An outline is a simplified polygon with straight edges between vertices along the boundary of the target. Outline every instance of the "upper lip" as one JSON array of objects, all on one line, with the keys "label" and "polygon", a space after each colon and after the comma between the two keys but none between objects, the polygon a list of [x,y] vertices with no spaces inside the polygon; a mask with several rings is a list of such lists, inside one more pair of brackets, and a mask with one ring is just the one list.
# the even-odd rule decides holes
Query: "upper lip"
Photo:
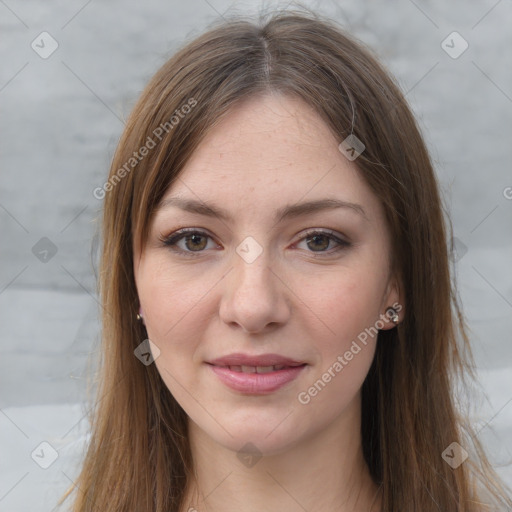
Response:
[{"label": "upper lip", "polygon": [[299,366],[305,364],[304,362],[300,361],[276,354],[265,354],[252,356],[247,354],[239,353],[235,353],[224,356],[206,362],[216,366],[247,366],[262,367],[278,365],[291,366]]}]

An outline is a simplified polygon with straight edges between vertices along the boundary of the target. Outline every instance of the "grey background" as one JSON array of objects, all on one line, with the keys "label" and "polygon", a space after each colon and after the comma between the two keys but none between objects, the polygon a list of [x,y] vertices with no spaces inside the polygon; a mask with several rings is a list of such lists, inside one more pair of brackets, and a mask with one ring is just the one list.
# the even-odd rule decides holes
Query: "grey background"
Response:
[{"label": "grey background", "polygon": [[[57,499],[78,473],[78,464],[87,435],[85,415],[87,357],[96,354],[99,336],[93,241],[101,206],[91,191],[104,183],[124,121],[149,78],[182,43],[200,34],[216,17],[232,13],[254,13],[262,6],[284,5],[288,2],[232,2],[227,0],[149,1],[68,1],[0,0],[0,236],[0,345],[2,356],[0,360],[0,511],[52,511]],[[458,252],[455,275],[471,334],[480,383],[487,396],[473,399],[473,414],[492,459],[507,482],[512,485],[512,467],[498,467],[512,460],[512,193],[512,0],[472,2],[323,0],[303,3],[333,18],[373,48],[400,83],[420,123],[435,163],[447,207],[451,215]],[[470,46],[457,58],[450,57],[441,44],[455,30]],[[58,42],[56,52],[44,59],[30,45],[40,42],[44,30]],[[37,253],[50,246],[42,238],[49,238],[57,253]],[[47,470],[37,465],[50,461],[53,452],[59,457]]]}]

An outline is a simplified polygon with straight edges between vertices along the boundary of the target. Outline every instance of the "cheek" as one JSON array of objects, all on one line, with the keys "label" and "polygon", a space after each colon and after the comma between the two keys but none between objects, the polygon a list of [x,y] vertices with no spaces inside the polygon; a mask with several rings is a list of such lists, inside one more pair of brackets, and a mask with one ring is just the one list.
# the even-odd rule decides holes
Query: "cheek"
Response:
[{"label": "cheek", "polygon": [[155,257],[146,261],[139,274],[138,289],[139,298],[143,307],[146,326],[149,337],[163,349],[170,345],[180,346],[186,341],[190,340],[190,328],[201,329],[201,323],[206,321],[207,316],[201,313],[202,306],[206,304],[208,293],[214,286],[215,282],[212,276],[197,270],[183,271],[183,269],[175,269],[164,260]]},{"label": "cheek", "polygon": [[193,381],[194,373],[193,365],[201,343],[202,333],[207,329],[208,317],[204,308],[207,303],[207,293],[212,287],[207,278],[200,275],[186,277],[180,272],[172,272],[158,265],[145,275],[145,280],[140,286],[139,297],[143,305],[146,328],[149,339],[158,346],[160,353],[155,362],[158,370],[168,389],[182,405],[188,403],[190,396],[186,389],[194,394],[195,385]]},{"label": "cheek", "polygon": [[352,270],[339,274],[337,279],[331,279],[325,287],[324,301],[318,300],[314,307],[318,317],[322,318],[328,329],[323,326],[318,328],[314,345],[317,355],[317,361],[305,384],[301,389],[296,398],[301,407],[308,412],[308,418],[320,418],[327,424],[341,414],[357,396],[371,366],[375,352],[379,325],[375,323],[379,318],[379,299],[377,295],[378,288],[381,284],[377,276],[364,272],[359,273]]},{"label": "cheek", "polygon": [[322,351],[331,354],[348,349],[352,341],[367,329],[375,326],[380,317],[381,298],[385,284],[381,275],[367,266],[341,268],[317,279],[313,285],[310,281],[304,287],[301,295],[305,304],[315,315],[320,320],[318,333],[325,333],[317,339],[323,340],[324,347],[317,347]]}]

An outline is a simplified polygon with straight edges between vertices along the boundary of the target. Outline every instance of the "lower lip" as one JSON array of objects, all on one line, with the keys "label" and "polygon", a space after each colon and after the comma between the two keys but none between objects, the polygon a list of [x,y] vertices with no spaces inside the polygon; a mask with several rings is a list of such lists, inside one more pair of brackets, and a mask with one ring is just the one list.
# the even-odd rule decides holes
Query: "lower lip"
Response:
[{"label": "lower lip", "polygon": [[290,367],[262,374],[237,372],[225,367],[215,366],[210,364],[211,369],[225,385],[236,391],[252,394],[262,394],[274,392],[293,380],[297,378],[304,369],[306,365],[294,367]]}]

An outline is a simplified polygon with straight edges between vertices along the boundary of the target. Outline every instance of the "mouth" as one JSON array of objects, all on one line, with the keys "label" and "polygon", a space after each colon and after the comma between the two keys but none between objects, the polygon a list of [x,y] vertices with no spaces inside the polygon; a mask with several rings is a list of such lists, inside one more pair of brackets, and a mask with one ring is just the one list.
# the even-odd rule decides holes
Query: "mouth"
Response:
[{"label": "mouth", "polygon": [[[231,389],[245,394],[256,395],[263,395],[275,392],[297,378],[304,370],[308,364],[273,355],[269,355],[251,358],[239,354],[207,363],[213,374],[225,385]],[[245,364],[234,364],[244,362]]]},{"label": "mouth", "polygon": [[228,369],[233,372],[237,372],[241,373],[252,374],[256,373],[259,374],[265,374],[278,371],[285,369],[292,368],[296,368],[301,366],[305,366],[305,362],[304,364],[287,365],[281,364],[277,365],[261,366],[233,365],[213,365],[219,368],[223,368]]},{"label": "mouth", "polygon": [[[255,372],[250,368],[261,368],[278,367],[278,369],[283,369],[280,367],[295,367],[305,364],[305,361],[296,360],[289,357],[278,354],[266,353],[268,354],[253,355],[241,353],[233,353],[231,354],[214,359],[206,362],[213,365],[222,367],[247,368],[251,369],[248,373]],[[245,370],[238,369],[234,371],[243,371]]]}]

